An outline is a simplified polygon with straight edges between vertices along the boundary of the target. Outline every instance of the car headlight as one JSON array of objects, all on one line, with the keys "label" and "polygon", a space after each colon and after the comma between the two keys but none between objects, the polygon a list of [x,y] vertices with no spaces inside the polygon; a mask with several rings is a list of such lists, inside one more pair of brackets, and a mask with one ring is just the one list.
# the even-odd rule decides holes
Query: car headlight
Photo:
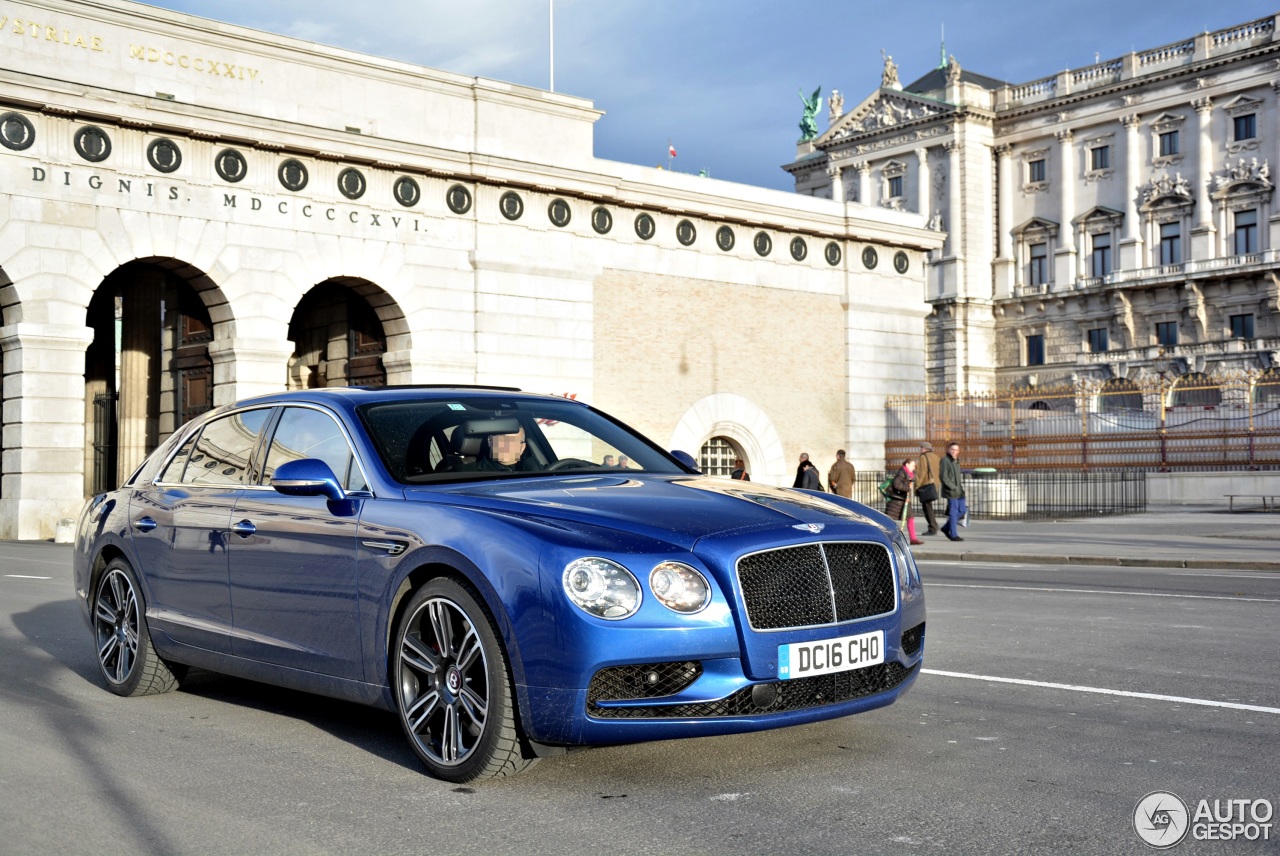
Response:
[{"label": "car headlight", "polygon": [[655,567],[650,574],[650,588],[657,600],[669,609],[679,613],[689,614],[697,612],[705,607],[710,599],[711,592],[709,583],[699,571],[685,564],[674,562],[663,562]]},{"label": "car headlight", "polygon": [[629,570],[619,564],[602,558],[586,557],[571,562],[565,568],[562,580],[563,589],[572,602],[587,613],[597,617],[614,620],[625,618],[635,613],[640,604],[641,596],[639,584]]},{"label": "car headlight", "polygon": [[892,550],[895,564],[897,568],[900,585],[904,590],[911,588],[911,575],[909,554],[909,547],[904,543],[900,534],[895,534],[892,543]]},{"label": "car headlight", "polygon": [[899,582],[904,590],[921,583],[918,567],[905,537],[899,532],[894,535],[892,542],[892,550],[894,557],[894,561],[898,569]]}]

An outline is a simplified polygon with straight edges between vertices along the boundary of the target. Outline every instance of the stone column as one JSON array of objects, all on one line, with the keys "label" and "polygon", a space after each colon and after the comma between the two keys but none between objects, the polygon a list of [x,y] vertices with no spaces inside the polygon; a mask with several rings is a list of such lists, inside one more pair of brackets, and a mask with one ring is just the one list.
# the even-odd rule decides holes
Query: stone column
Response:
[{"label": "stone column", "polygon": [[832,200],[842,203],[846,201],[841,165],[834,163],[829,163],[826,169],[826,171],[831,183]]},{"label": "stone column", "polygon": [[214,406],[221,406],[250,396],[279,392],[287,387],[290,357],[294,354],[294,343],[283,337],[277,340],[238,338],[230,339],[217,339],[209,345],[209,354],[213,364],[214,386]]},{"label": "stone column", "polygon": [[874,204],[869,201],[870,193],[870,166],[868,162],[864,161],[859,161],[851,165],[855,172],[857,185],[857,201],[861,204],[865,205]]},{"label": "stone column", "polygon": [[1141,174],[1141,142],[1139,134],[1141,123],[1140,117],[1135,114],[1121,118],[1125,129],[1125,166],[1123,175],[1124,201],[1124,215],[1123,226],[1114,268],[1118,270],[1129,270],[1143,267],[1143,242],[1141,234],[1137,199]]},{"label": "stone column", "polygon": [[1013,249],[1012,230],[1014,225],[1012,221],[1014,210],[1013,196],[1015,179],[1011,154],[1013,148],[1008,144],[1000,144],[993,148],[996,159],[998,194],[996,202],[997,256],[993,264],[995,298],[1010,296],[1015,279],[1016,265]]},{"label": "stone column", "polygon": [[121,481],[127,478],[157,444],[158,434],[161,327],[161,302],[165,275],[161,269],[144,269],[124,287],[121,297],[122,308],[118,416],[118,449],[117,478]]},{"label": "stone column", "polygon": [[928,161],[928,150],[924,146],[915,150],[918,162],[915,211],[928,221],[930,214],[929,208],[930,172]]},{"label": "stone column", "polygon": [[963,250],[961,238],[963,218],[962,204],[963,196],[961,159],[962,161],[962,146],[957,140],[944,144],[948,155],[948,208],[946,220],[947,238],[945,253],[947,257],[957,258],[961,257]]},{"label": "stone column", "polygon": [[85,385],[83,370],[85,350],[94,339],[91,327],[37,323],[20,323],[0,328],[0,347],[3,351],[5,376],[3,486],[0,490],[0,539],[40,540],[53,538],[58,520],[76,518],[83,504]]},{"label": "stone column", "polygon": [[1211,124],[1213,107],[1211,98],[1206,97],[1192,102],[1197,114],[1197,164],[1194,185],[1195,210],[1193,217],[1194,225],[1191,231],[1190,254],[1183,260],[1212,258],[1217,255],[1214,248],[1216,231],[1213,221],[1213,213],[1209,195],[1213,168]]},{"label": "stone column", "polygon": [[1075,211],[1075,187],[1077,170],[1072,130],[1066,129],[1056,134],[1059,144],[1060,205],[1059,210],[1059,245],[1055,252],[1053,288],[1058,289],[1068,289],[1074,286],[1077,268],[1076,241],[1072,221]]}]

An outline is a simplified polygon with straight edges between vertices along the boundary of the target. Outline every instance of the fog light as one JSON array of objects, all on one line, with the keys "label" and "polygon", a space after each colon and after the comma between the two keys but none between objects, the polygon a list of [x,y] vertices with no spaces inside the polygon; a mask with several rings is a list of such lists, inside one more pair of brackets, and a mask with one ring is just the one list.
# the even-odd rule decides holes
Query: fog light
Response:
[{"label": "fog light", "polygon": [[753,704],[758,708],[765,709],[772,707],[777,700],[779,694],[778,689],[776,684],[771,683],[769,684],[757,684],[752,687],[751,696]]}]

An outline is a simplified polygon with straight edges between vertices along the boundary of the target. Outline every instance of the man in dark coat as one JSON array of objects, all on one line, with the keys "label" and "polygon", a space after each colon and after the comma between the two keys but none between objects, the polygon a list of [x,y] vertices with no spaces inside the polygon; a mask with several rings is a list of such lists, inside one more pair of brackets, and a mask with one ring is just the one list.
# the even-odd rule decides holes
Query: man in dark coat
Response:
[{"label": "man in dark coat", "polygon": [[929,442],[921,442],[921,453],[917,458],[915,491],[921,502],[922,509],[928,525],[925,535],[937,535],[939,528],[933,504],[941,495],[942,484],[940,471],[941,459]]},{"label": "man in dark coat", "polygon": [[941,531],[952,541],[962,541],[957,529],[958,522],[965,514],[967,510],[962,474],[958,462],[960,447],[952,441],[947,448],[947,455],[942,460],[939,468],[942,485],[942,497],[947,500],[947,520]]}]

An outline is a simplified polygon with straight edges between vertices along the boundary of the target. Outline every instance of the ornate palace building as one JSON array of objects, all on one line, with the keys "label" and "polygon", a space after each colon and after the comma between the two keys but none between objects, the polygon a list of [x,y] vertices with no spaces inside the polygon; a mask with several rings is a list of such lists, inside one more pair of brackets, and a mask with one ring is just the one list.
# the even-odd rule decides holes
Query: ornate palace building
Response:
[{"label": "ornate palace building", "polygon": [[[49,538],[91,493],[126,479],[144,455],[192,414],[248,396],[292,386],[427,383],[495,384],[575,396],[617,415],[666,446],[701,454],[704,470],[726,474],[739,456],[757,481],[789,485],[799,452],[810,451],[823,467],[839,447],[862,468],[883,466],[886,394],[924,390],[924,256],[943,244],[922,217],[600,160],[593,156],[593,125],[603,114],[584,99],[367,56],[117,0],[8,0],[0,3],[0,401],[0,538]],[[870,251],[887,260],[873,269],[860,261]]]},{"label": "ornate palace building", "polygon": [[1074,381],[1120,392],[1146,377],[1178,378],[1177,383],[1208,390],[1213,376],[1267,373],[1268,390],[1280,383],[1273,368],[1279,347],[1280,212],[1274,206],[1274,170],[1280,166],[1280,17],[1276,15],[1018,85],[963,70],[953,57],[911,84],[902,86],[888,57],[881,87],[846,113],[837,97],[827,132],[799,146],[797,159],[787,166],[799,193],[918,213],[947,240],[928,260],[927,378],[930,391],[967,393]]}]

